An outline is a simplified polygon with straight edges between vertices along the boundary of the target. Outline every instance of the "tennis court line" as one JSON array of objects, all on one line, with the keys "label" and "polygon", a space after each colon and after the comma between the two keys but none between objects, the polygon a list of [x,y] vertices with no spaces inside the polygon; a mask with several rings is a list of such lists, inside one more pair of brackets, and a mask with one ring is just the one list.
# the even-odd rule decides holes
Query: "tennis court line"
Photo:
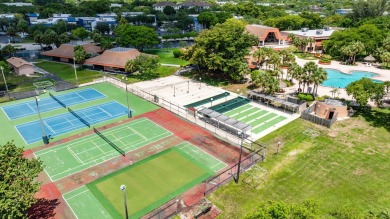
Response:
[{"label": "tennis court line", "polygon": [[113,116],[105,110],[98,106],[97,108],[99,109],[110,116],[111,117]]},{"label": "tennis court line", "polygon": [[[110,153],[105,153],[105,155],[101,156],[102,155],[98,155],[94,157],[89,158],[87,163],[83,164],[85,165],[92,164],[90,163],[95,163],[94,167],[95,166],[99,164],[103,163],[115,157],[117,153],[118,152],[114,151]],[[78,166],[59,173],[53,175],[53,177],[57,176],[75,169],[77,169],[81,166]],[[58,180],[68,176],[76,173],[89,168],[93,166],[91,166],[83,169],[74,173],[71,173],[64,176],[56,180]],[[140,147],[134,148],[133,149],[130,145],[130,151],[126,152],[127,153],[135,150],[139,148]],[[102,161],[98,163],[96,158],[96,157],[100,157],[97,159],[101,159]],[[108,156],[115,156],[108,159],[106,159],[104,158]],[[155,136],[158,137],[164,134],[159,134],[161,135]],[[156,141],[154,138],[153,139],[153,141]],[[144,143],[148,143],[146,142],[144,141]],[[144,144],[144,146],[146,145],[148,144]],[[74,156],[73,153],[72,156]],[[158,138],[157,140],[159,140]],[[138,142],[137,143],[138,145]],[[127,150],[127,147],[126,148]]]},{"label": "tennis court line", "polygon": [[6,112],[5,112],[3,107],[0,107],[5,115],[7,116],[8,120],[10,120],[11,122],[11,120]]},{"label": "tennis court line", "polygon": [[[52,182],[54,182],[51,177],[48,173],[45,168],[43,169],[44,171],[51,181]],[[39,159],[38,158],[35,154],[34,152],[33,155],[35,158],[35,159]]]},{"label": "tennis court line", "polygon": [[[70,116],[74,117],[74,119],[68,119],[68,121],[76,121],[76,125],[71,126],[65,125],[64,127],[66,128],[61,128],[57,131],[53,133],[54,135],[54,133],[59,135],[67,133],[71,131],[77,130],[84,127],[84,124],[77,125],[78,118],[75,118],[72,114],[68,113],[64,113],[59,115],[43,119],[46,123],[47,122],[62,120]],[[109,117],[105,114],[107,116],[98,117],[97,118],[99,119],[91,119],[90,123],[93,124],[97,124],[103,121],[107,121],[114,118],[114,117],[118,117],[121,116],[121,112],[117,114],[113,115],[113,117]],[[89,115],[97,115],[105,113],[100,111],[96,112],[97,107],[93,106],[92,107],[86,108],[76,111],[76,113],[82,113],[85,115],[87,115],[83,112],[95,111],[95,113]],[[18,128],[22,128],[37,124],[38,126],[40,121],[36,120],[31,122],[30,122],[19,125],[16,126],[17,130],[23,138],[23,135],[19,132]],[[35,137],[37,138],[29,138],[28,140],[30,143],[25,142],[27,144],[31,144],[37,142],[41,138]],[[125,107],[121,104],[115,101],[111,101],[104,104],[102,105],[108,105],[116,103],[123,107]],[[62,126],[60,125],[67,123],[65,122],[60,122],[55,124],[57,125],[55,126]],[[75,123],[70,122],[73,124]],[[49,127],[53,128],[52,126]]]},{"label": "tennis court line", "polygon": [[[33,109],[33,108],[29,105],[35,101],[31,100],[19,103],[1,107],[3,111],[7,116],[9,120],[12,120],[22,118],[28,116],[30,116],[37,112],[37,111]],[[78,101],[67,103],[67,105],[75,105],[91,101],[98,99],[102,99],[108,97],[105,95],[93,88],[88,88],[86,89],[80,90],[66,93],[55,96],[63,99],[60,101],[64,102],[69,100],[76,99],[75,97],[65,98],[61,98],[62,97],[71,96],[75,96],[77,95],[84,99],[82,100],[84,101]],[[54,110],[59,109],[57,101],[56,101],[51,97],[46,97],[41,99],[41,101],[40,105],[43,109],[42,113],[44,112],[48,112]],[[32,113],[25,114],[21,114],[17,116],[12,117],[12,119],[8,116],[5,110],[6,109],[10,108],[14,108],[25,107],[23,106],[28,105],[31,110],[32,108]],[[90,98],[87,99],[79,95],[78,93],[89,92],[87,91],[95,92],[99,94],[94,97]],[[55,106],[50,108],[46,110],[44,107],[49,105],[53,105],[54,104]],[[45,103],[42,102],[47,102]]]},{"label": "tennis court line", "polygon": [[[48,129],[53,133],[55,134],[56,132],[52,129],[50,125],[46,123],[48,122],[44,121],[43,122]],[[61,124],[62,124],[62,123],[61,122]]]},{"label": "tennis court line", "polygon": [[29,103],[26,103],[27,106],[35,113],[36,113],[36,110],[31,107]]},{"label": "tennis court line", "polygon": [[[198,149],[204,153],[208,155],[218,161],[218,163],[214,165],[212,166],[214,166],[221,163],[224,164],[225,167],[224,167],[219,170],[215,172],[217,172],[226,167],[227,166],[228,166],[227,164],[214,156],[207,152],[197,146],[193,145],[191,142],[185,141],[187,142],[180,143],[183,144],[188,143],[185,145],[180,147],[182,148],[186,148],[190,145]],[[178,146],[181,144],[177,145]]]},{"label": "tennis court line", "polygon": [[71,148],[67,147],[68,150],[72,156],[76,158],[77,161],[78,159],[78,163],[79,161],[82,165],[86,165],[82,162],[84,161],[81,161],[79,157],[75,154]]},{"label": "tennis court line", "polygon": [[[93,157],[89,158],[86,163],[80,162],[84,166],[81,170],[74,172],[71,170],[79,169],[81,165],[74,167],[53,175],[51,176],[54,178],[65,173],[69,173],[55,180],[56,181],[58,180],[82,171],[91,167],[96,166],[109,160],[113,158],[117,155],[117,151],[114,151],[100,155]],[[130,145],[129,144],[130,148],[126,147],[125,150],[130,150],[125,153],[133,151],[141,147],[137,144],[142,143],[143,146],[150,144],[150,142],[154,142],[164,138],[172,135],[172,133],[165,129],[160,126],[159,127],[161,130],[162,128],[165,132],[155,136],[148,141],[136,141]],[[87,143],[98,137],[92,134],[85,138],[80,141],[74,140],[77,141],[65,147],[57,148],[60,149],[68,149],[73,146],[79,144],[83,143]],[[50,153],[54,152],[58,149],[49,148],[43,150],[47,150],[40,153],[37,150],[36,154],[38,156]],[[133,123],[128,123],[126,126],[115,129],[109,130],[109,132],[117,132],[118,130],[122,130],[128,127],[130,125]],[[137,121],[136,124],[149,121],[149,122],[153,122],[146,118],[141,118],[140,121]],[[76,160],[80,161],[76,155],[80,153],[76,153],[72,150],[71,154]],[[160,137],[165,135],[170,134],[162,138]],[[135,144],[137,145],[134,149],[133,145]],[[126,136],[122,138],[129,137]],[[100,162],[96,161],[100,160]]]}]

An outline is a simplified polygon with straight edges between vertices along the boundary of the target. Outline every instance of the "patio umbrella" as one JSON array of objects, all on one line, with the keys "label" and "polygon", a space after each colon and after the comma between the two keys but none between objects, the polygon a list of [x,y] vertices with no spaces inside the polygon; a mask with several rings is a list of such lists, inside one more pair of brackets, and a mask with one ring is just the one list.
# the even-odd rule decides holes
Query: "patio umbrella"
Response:
[{"label": "patio umbrella", "polygon": [[363,59],[365,60],[363,61],[371,62],[375,62],[376,60],[371,54]]}]

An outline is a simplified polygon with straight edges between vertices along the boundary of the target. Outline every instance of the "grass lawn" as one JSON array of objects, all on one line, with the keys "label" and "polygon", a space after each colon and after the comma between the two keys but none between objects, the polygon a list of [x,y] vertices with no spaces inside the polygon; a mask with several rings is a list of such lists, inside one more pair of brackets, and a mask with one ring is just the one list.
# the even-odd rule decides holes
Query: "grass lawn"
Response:
[{"label": "grass lawn", "polygon": [[299,58],[307,60],[317,60],[317,58],[312,55],[312,54],[300,52],[296,52],[293,54]]},{"label": "grass lawn", "polygon": [[[50,81],[49,79],[39,77],[42,75],[38,74],[33,75],[36,77],[28,77],[23,75],[21,76],[14,73],[8,73],[6,74],[5,75],[6,79],[8,88],[10,92],[20,92],[34,90],[35,88],[33,85],[34,82],[49,80]],[[1,75],[0,86],[0,90],[6,90],[4,82]],[[2,102],[1,99],[0,102]]]},{"label": "grass lawn", "polygon": [[[42,61],[38,63],[35,64],[39,67],[51,73],[58,75],[61,79],[75,83],[75,75],[73,66],[69,64],[53,62],[46,61]],[[77,73],[79,83],[84,83],[88,82],[93,81],[93,79],[101,77],[101,76],[100,72],[88,70],[87,69],[79,70],[78,68]]]},{"label": "grass lawn", "polygon": [[90,189],[103,205],[112,215],[115,218],[124,218],[123,205],[123,194],[120,192],[112,192],[118,190],[121,184],[126,184],[127,201],[129,208],[129,212],[130,218],[139,218],[159,206],[192,187],[213,174],[206,166],[193,160],[175,147],[174,148],[166,150],[107,176],[95,181],[87,185]]},{"label": "grass lawn", "polygon": [[[338,121],[330,130],[300,119],[294,121],[259,140],[269,144],[267,161],[258,165],[269,172],[260,180],[251,180],[248,174],[243,174],[241,184],[230,183],[210,196],[211,201],[224,211],[220,218],[240,218],[252,210],[261,202],[265,202],[269,200],[280,201],[291,203],[300,203],[307,199],[313,199],[319,202],[322,218],[330,218],[329,212],[340,207],[344,207],[363,214],[371,210],[375,212],[388,209],[390,205],[390,158],[390,110],[381,110],[375,109],[371,114],[364,113],[344,121]],[[320,132],[319,136],[313,139],[301,133],[307,128],[311,128]],[[275,154],[278,140],[282,142],[282,146],[278,155]]]},{"label": "grass lawn", "polygon": [[163,48],[165,49],[159,49],[145,50],[144,52],[149,54],[158,55],[160,58],[160,63],[166,64],[170,64],[181,65],[181,66],[189,64],[190,63],[186,61],[178,58],[174,58],[173,54],[173,50],[175,49],[169,49]]},{"label": "grass lawn", "polygon": [[29,37],[26,37],[22,39],[21,43],[35,43],[34,39],[33,39]]}]

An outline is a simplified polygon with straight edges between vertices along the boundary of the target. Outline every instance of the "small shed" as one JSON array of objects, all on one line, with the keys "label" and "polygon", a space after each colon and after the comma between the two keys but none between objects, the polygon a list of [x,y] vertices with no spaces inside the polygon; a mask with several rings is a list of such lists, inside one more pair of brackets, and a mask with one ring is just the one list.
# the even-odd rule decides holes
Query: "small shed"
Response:
[{"label": "small shed", "polygon": [[348,117],[348,111],[347,107],[345,103],[341,101],[333,99],[325,99],[325,101],[318,101],[316,102],[315,111],[315,115],[322,118],[327,119],[331,119],[335,116],[337,116],[337,119],[342,118]]},{"label": "small shed", "polygon": [[16,57],[12,57],[6,60],[11,68],[14,69],[15,73],[19,75],[29,75],[34,74],[33,65],[30,63],[20,58]]}]

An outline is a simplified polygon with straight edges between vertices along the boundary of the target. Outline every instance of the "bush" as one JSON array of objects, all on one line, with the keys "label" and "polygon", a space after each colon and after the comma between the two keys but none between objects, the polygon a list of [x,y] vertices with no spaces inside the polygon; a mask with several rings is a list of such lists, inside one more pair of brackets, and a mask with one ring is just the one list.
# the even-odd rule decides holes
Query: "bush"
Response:
[{"label": "bush", "polygon": [[311,94],[306,94],[300,93],[302,94],[298,94],[298,99],[308,101],[313,101],[314,99],[313,95]]},{"label": "bush", "polygon": [[173,50],[174,59],[175,58],[179,58],[183,56],[183,52],[179,49],[177,49]]},{"label": "bush", "polygon": [[293,85],[291,81],[289,80],[284,80],[286,79],[282,80],[286,85],[287,87],[291,87]]}]

